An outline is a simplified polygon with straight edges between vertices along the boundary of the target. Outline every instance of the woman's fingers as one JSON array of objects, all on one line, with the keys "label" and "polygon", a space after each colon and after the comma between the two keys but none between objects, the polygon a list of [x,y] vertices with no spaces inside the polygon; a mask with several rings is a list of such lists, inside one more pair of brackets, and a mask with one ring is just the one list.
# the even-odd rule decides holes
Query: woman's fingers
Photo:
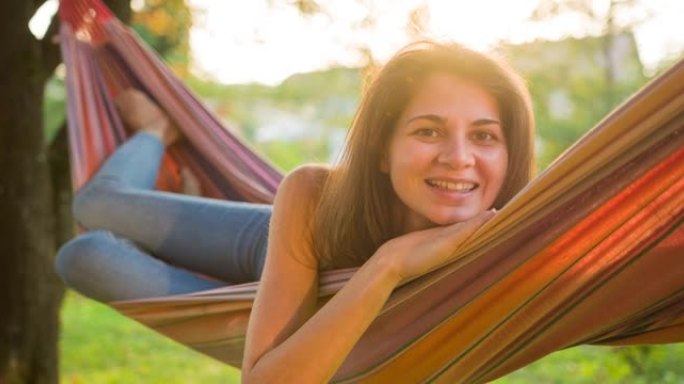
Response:
[{"label": "woman's fingers", "polygon": [[464,222],[454,224],[442,228],[443,230],[440,234],[436,242],[436,245],[439,251],[452,255],[456,249],[460,246],[476,232],[481,227],[495,216],[495,212],[492,210],[488,210],[483,212],[476,216]]},{"label": "woman's fingers", "polygon": [[493,218],[496,214],[494,210],[490,210],[482,212],[478,215],[467,221],[460,223],[452,224],[450,227],[456,231],[460,236],[465,238],[469,237],[479,229],[487,222]]},{"label": "woman's fingers", "polygon": [[495,211],[485,211],[470,220],[444,227],[434,228],[405,235],[390,241],[384,250],[395,253],[395,257],[401,258],[400,266],[402,265],[400,274],[402,278],[410,278],[433,270],[449,262],[458,248],[482,226],[495,215]]}]

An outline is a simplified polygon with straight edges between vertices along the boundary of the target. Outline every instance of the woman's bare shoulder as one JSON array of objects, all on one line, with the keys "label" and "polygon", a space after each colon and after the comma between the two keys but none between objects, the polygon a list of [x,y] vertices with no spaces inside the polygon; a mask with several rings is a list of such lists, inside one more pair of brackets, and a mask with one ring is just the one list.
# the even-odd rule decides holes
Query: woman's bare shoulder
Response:
[{"label": "woman's bare shoulder", "polygon": [[269,239],[269,258],[291,258],[313,270],[317,269],[317,261],[314,255],[311,229],[315,214],[325,182],[330,174],[330,167],[324,165],[312,164],[300,166],[285,176],[278,189],[275,199]]},{"label": "woman's bare shoulder", "polygon": [[302,165],[289,172],[285,179],[290,179],[294,180],[298,183],[304,183],[314,185],[325,183],[325,182],[334,169],[331,165],[313,163]]},{"label": "woman's bare shoulder", "polygon": [[306,164],[298,167],[286,175],[281,184],[281,187],[288,196],[293,194],[301,198],[314,199],[316,202],[319,199],[326,182],[333,171],[333,167],[325,164]]}]

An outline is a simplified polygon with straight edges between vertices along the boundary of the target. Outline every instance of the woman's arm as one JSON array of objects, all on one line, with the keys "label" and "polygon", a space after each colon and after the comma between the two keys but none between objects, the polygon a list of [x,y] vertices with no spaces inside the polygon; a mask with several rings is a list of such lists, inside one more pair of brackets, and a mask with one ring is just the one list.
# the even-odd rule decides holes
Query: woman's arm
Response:
[{"label": "woman's arm", "polygon": [[265,383],[270,382],[286,383],[291,382],[324,382],[330,379],[363,332],[374,318],[397,283],[396,279],[388,268],[375,260],[367,262],[345,286],[320,310],[316,312],[318,281],[317,265],[312,249],[309,222],[318,200],[316,173],[325,171],[308,167],[303,167],[288,175],[281,185],[276,196],[271,224],[268,255],[257,297],[249,324],[246,349],[242,373],[243,382]]},{"label": "woman's arm", "polygon": [[315,258],[312,249],[309,222],[318,199],[313,173],[319,172],[307,166],[292,173],[283,181],[276,197],[271,225],[268,255],[261,283],[250,320],[242,374],[243,383],[327,382],[332,377],[363,333],[377,315],[393,290],[401,280],[426,271],[447,261],[455,246],[459,244],[484,222],[484,215],[475,220],[452,226],[417,232],[392,240],[381,247],[355,274],[335,296],[316,312],[318,277]]}]

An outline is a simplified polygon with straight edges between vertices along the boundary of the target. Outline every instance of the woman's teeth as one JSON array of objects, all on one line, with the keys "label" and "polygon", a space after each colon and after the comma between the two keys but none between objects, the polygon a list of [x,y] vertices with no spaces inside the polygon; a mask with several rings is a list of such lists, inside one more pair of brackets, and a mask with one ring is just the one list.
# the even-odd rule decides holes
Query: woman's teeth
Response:
[{"label": "woman's teeth", "polygon": [[476,188],[478,186],[474,183],[466,182],[452,182],[440,180],[434,180],[428,179],[427,183],[431,186],[449,191],[460,192],[465,192],[470,191]]}]

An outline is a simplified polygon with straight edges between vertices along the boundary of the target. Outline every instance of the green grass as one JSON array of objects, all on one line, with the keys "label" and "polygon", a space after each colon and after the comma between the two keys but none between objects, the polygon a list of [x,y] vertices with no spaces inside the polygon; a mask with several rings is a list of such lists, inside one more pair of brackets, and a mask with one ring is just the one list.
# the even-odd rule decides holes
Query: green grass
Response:
[{"label": "green grass", "polygon": [[62,333],[60,349],[61,382],[66,384],[135,383],[239,383],[239,370],[227,366],[164,337],[125,317],[108,307],[72,293],[68,293],[62,311]]},{"label": "green grass", "polygon": [[554,353],[495,382],[497,384],[557,383],[562,384],[592,384],[596,383],[609,384],[647,384],[652,383],[667,384],[684,383],[684,343],[667,345],[623,347],[617,348],[593,346],[583,346],[572,348]]},{"label": "green grass", "polygon": [[[61,382],[69,384],[89,383],[239,383],[239,371],[193,351],[162,336],[123,316],[108,307],[70,292],[67,296],[62,310],[61,367]],[[496,381],[496,384],[558,383],[582,384],[587,383],[684,383],[684,343],[665,346],[615,348],[582,346],[555,353],[527,367]]]}]

